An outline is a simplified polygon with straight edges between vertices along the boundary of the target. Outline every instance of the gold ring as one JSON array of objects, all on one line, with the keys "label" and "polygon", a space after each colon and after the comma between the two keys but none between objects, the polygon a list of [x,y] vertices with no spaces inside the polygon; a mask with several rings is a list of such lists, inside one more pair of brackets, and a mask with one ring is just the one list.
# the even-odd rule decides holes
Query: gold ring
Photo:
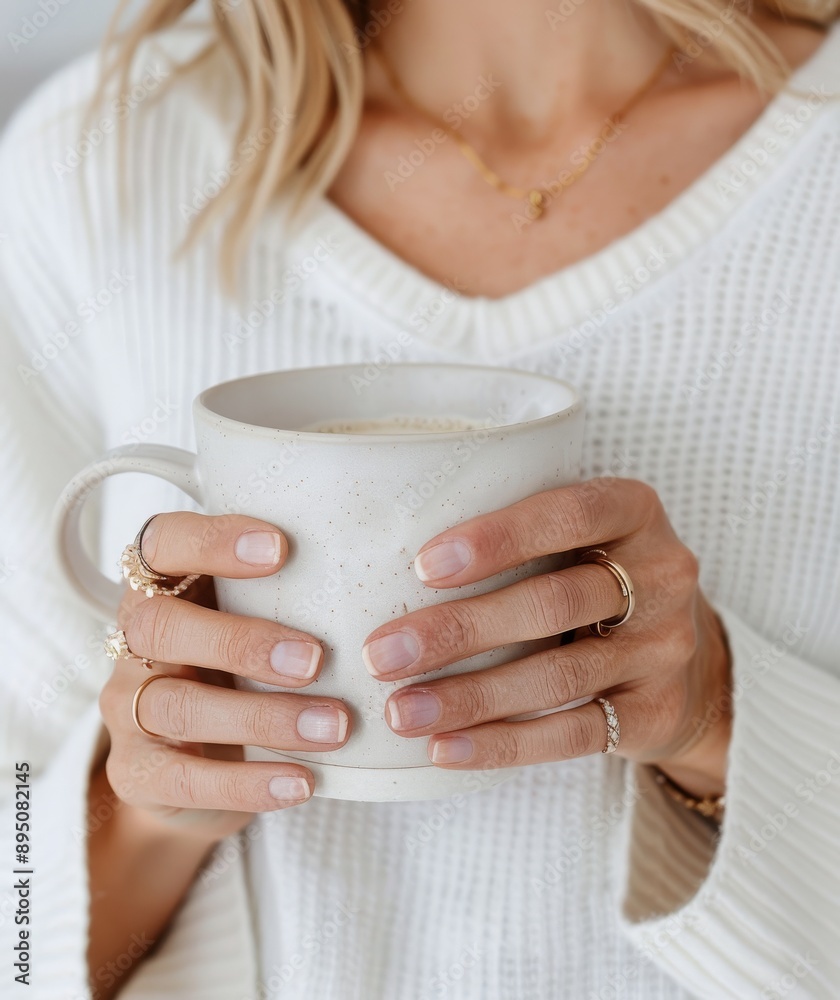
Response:
[{"label": "gold ring", "polygon": [[144,522],[133,543],[126,546],[122,553],[119,564],[123,575],[133,590],[144,592],[148,599],[157,595],[164,596],[178,596],[199,578],[201,574],[187,575],[176,584],[165,586],[160,581],[176,579],[158,573],[149,566],[142,553],[142,537],[148,525],[156,515],[153,515]]},{"label": "gold ring", "polygon": [[126,634],[123,630],[119,629],[108,635],[104,641],[103,646],[105,652],[108,657],[115,661],[125,658],[131,658],[140,659],[144,667],[148,669],[152,669],[152,662],[147,658],[138,656],[131,651],[128,645]]},{"label": "gold ring", "polygon": [[607,637],[613,629],[625,623],[631,616],[635,607],[635,598],[634,589],[630,576],[622,566],[608,558],[606,552],[601,549],[591,549],[584,553],[578,560],[578,564],[585,563],[593,563],[604,566],[612,573],[618,582],[623,596],[627,602],[625,610],[622,614],[589,625],[590,632],[595,635]]},{"label": "gold ring", "polygon": [[140,698],[145,688],[154,681],[161,678],[169,678],[168,674],[161,673],[159,674],[154,674],[144,680],[139,686],[135,692],[132,703],[132,717],[135,724],[142,733],[152,738],[156,739],[160,738],[160,734],[157,734],[145,728],[140,721],[138,713]]}]

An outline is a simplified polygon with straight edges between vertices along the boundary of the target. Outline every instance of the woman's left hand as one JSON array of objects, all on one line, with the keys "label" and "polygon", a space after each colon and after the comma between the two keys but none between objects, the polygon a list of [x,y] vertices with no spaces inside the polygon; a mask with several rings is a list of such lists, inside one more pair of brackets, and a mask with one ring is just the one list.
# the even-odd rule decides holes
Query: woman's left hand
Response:
[{"label": "woman's left hand", "polygon": [[[500,768],[579,757],[603,751],[607,742],[606,716],[597,701],[524,721],[505,721],[514,716],[554,708],[585,697],[608,697],[619,717],[621,737],[617,752],[633,760],[657,765],[679,784],[698,796],[722,793],[731,719],[729,705],[730,658],[722,627],[698,586],[698,560],[677,538],[656,492],[645,483],[624,479],[595,479],[572,486],[540,493],[504,509],[463,522],[432,539],[419,551],[414,568],[423,582],[435,588],[454,588],[479,581],[539,556],[601,548],[631,576],[637,606],[630,619],[605,638],[591,635],[497,666],[402,687],[386,703],[386,718],[392,730],[407,737],[430,736],[429,755],[435,765],[457,769]],[[585,563],[522,580],[481,596],[455,600],[414,611],[373,631],[362,652],[368,669],[377,679],[392,681],[428,672],[498,646],[553,636],[624,614],[627,603],[615,576],[603,565]]]}]

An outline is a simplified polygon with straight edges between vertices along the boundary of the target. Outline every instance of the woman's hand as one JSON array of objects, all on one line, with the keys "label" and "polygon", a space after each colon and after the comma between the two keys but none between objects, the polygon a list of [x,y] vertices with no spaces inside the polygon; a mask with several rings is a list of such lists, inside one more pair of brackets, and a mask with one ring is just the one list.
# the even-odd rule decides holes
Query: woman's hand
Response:
[{"label": "woman's hand", "polygon": [[311,796],[315,780],[307,767],[283,762],[243,762],[243,743],[282,750],[327,751],[339,748],[347,739],[350,723],[344,705],[335,699],[286,693],[253,693],[233,689],[233,675],[286,687],[304,687],[316,679],[324,653],[316,638],[274,622],[222,613],[216,610],[211,576],[242,579],[268,576],[282,568],[289,546],[275,526],[241,515],[208,516],[183,512],[157,515],[147,527],[142,540],[143,557],[154,571],[171,576],[208,574],[185,592],[188,599],[165,596],[150,597],[127,589],[117,619],[133,655],[152,659],[154,672],[168,676],[145,687],[137,708],[141,724],[160,738],[147,736],[133,724],[132,701],[137,688],[150,674],[137,659],[119,659],[100,697],[101,710],[112,741],[105,769],[113,791],[154,826],[181,827],[212,842],[243,828],[255,813],[301,803]]},{"label": "woman's hand", "polygon": [[[635,587],[636,609],[630,619],[605,638],[589,635],[496,667],[402,687],[386,703],[386,718],[393,731],[408,737],[431,736],[428,753],[435,764],[451,768],[494,768],[566,759],[600,752],[606,745],[606,719],[598,702],[524,721],[505,721],[514,716],[554,708],[579,699],[604,695],[613,703],[622,726],[618,753],[634,760],[658,765],[677,783],[699,796],[722,793],[729,736],[729,656],[721,625],[698,587],[698,560],[676,537],[655,490],[638,481],[599,478],[581,484],[538,494],[500,511],[469,520],[438,535],[421,549],[414,566],[423,583],[438,588],[453,588],[478,581],[539,556],[601,548],[627,571]],[[423,673],[506,644],[549,637],[623,614],[627,604],[615,577],[602,565],[586,563],[520,581],[500,590],[415,611],[372,632],[362,653],[372,675],[390,682]]]}]

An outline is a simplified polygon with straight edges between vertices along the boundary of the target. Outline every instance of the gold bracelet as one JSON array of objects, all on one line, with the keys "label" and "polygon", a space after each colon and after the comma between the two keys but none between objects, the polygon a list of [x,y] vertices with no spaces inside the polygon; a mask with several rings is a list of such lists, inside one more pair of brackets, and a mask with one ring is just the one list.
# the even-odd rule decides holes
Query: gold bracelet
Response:
[{"label": "gold bracelet", "polygon": [[683,806],[693,811],[720,824],[723,818],[725,802],[725,795],[710,795],[700,799],[688,793],[658,768],[654,768],[656,781],[669,797]]}]

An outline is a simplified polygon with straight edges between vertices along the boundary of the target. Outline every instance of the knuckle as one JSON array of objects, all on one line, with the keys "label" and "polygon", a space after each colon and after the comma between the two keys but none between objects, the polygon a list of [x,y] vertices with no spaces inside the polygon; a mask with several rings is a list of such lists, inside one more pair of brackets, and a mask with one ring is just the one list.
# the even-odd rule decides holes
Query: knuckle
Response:
[{"label": "knuckle", "polygon": [[246,799],[245,791],[238,773],[232,769],[227,769],[219,772],[213,780],[214,788],[214,797],[223,804],[223,808],[233,808],[244,807]]},{"label": "knuckle", "polygon": [[[593,720],[588,713],[573,711],[567,714],[559,731],[558,742],[559,750],[563,757],[570,758],[577,758],[591,753],[597,739]],[[606,743],[606,730],[604,726],[604,743]]]},{"label": "knuckle", "polygon": [[140,654],[163,660],[168,660],[173,647],[172,638],[174,601],[167,597],[155,597],[145,600],[136,609],[125,630],[129,648],[136,654]]},{"label": "knuckle", "polygon": [[200,520],[194,521],[195,529],[191,535],[192,545],[199,558],[203,560],[208,556],[212,556],[223,538],[227,535],[229,530],[235,524],[234,515],[227,514],[212,516],[204,515],[200,516]]},{"label": "knuckle", "polygon": [[216,640],[216,651],[220,662],[232,665],[246,665],[254,659],[252,637],[252,629],[245,623],[235,619],[223,622],[217,633]]},{"label": "knuckle", "polygon": [[166,681],[164,686],[158,685],[156,691],[149,690],[143,693],[147,699],[148,711],[154,721],[154,730],[172,739],[188,741],[194,733],[198,710],[193,690],[184,684],[172,685]]},{"label": "knuckle", "polygon": [[579,651],[573,651],[563,646],[551,651],[543,669],[537,673],[540,700],[548,707],[561,706],[588,692],[591,688],[592,666],[587,657]]},{"label": "knuckle", "polygon": [[521,548],[522,528],[515,517],[508,512],[499,512],[498,514],[483,521],[470,542],[472,548],[480,560],[499,565],[505,565],[515,560]]},{"label": "knuckle", "polygon": [[568,579],[568,574],[558,572],[535,577],[527,582],[524,587],[524,595],[526,599],[526,610],[529,625],[533,625],[544,636],[556,634],[564,630],[568,622],[577,618],[584,603],[580,588]]},{"label": "knuckle", "polygon": [[699,577],[699,560],[689,547],[681,545],[674,552],[672,559],[672,572],[677,586],[682,590],[694,590]]},{"label": "knuckle", "polygon": [[491,754],[493,763],[499,767],[503,768],[520,766],[524,761],[524,754],[522,745],[518,735],[516,724],[512,723],[501,727],[495,735]]},{"label": "knuckle", "polygon": [[454,708],[456,717],[476,722],[495,717],[495,701],[491,690],[475,677],[462,677],[453,687],[453,696]]},{"label": "knuckle", "polygon": [[460,656],[469,652],[476,645],[478,631],[472,613],[462,604],[448,603],[439,606],[434,619],[434,640],[438,648],[448,655],[454,654]]},{"label": "knuckle", "polygon": [[597,537],[605,516],[606,502],[603,488],[591,481],[558,495],[557,515],[572,537]]},{"label": "knuckle", "polygon": [[190,807],[196,807],[200,801],[196,770],[191,766],[191,762],[180,757],[174,757],[162,770],[160,776],[160,785],[161,791],[167,800],[175,804]]},{"label": "knuckle", "polygon": [[239,727],[242,733],[247,734],[248,740],[253,739],[257,744],[271,746],[276,742],[277,732],[277,716],[273,708],[270,698],[263,695],[259,695],[251,697],[245,697],[239,713]]},{"label": "knuckle", "polygon": [[669,656],[672,661],[682,662],[692,657],[696,649],[698,637],[696,625],[690,615],[684,614],[673,620],[668,631],[668,648]]}]

